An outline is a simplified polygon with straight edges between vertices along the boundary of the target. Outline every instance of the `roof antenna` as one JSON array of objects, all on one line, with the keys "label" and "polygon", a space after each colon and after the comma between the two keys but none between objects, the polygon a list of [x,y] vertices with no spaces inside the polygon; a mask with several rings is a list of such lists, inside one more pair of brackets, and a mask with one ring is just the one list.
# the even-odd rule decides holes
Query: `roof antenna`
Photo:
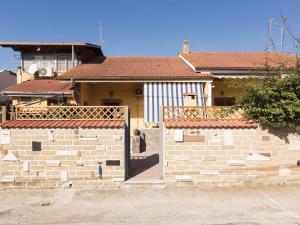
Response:
[{"label": "roof antenna", "polygon": [[271,51],[272,45],[272,31],[274,20],[272,17],[271,19],[269,19],[267,23],[268,27],[268,42],[267,51]]},{"label": "roof antenna", "polygon": [[103,32],[102,23],[100,20],[98,25],[99,39],[99,44],[102,48],[104,44],[103,36]]},{"label": "roof antenna", "polygon": [[283,52],[284,48],[285,34],[286,30],[284,26],[281,26],[281,35],[280,40],[281,54]]}]

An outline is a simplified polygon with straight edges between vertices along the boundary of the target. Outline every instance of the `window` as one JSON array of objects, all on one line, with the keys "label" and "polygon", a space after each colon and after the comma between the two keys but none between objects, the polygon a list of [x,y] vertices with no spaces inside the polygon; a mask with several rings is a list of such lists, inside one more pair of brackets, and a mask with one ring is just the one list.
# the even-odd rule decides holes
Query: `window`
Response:
[{"label": "window", "polygon": [[23,103],[26,103],[31,102],[32,98],[30,97],[23,97],[25,96],[21,97],[20,101]]},{"label": "window", "polygon": [[[40,54],[36,55],[32,54],[24,54],[23,57],[23,66],[25,71],[28,71],[31,65],[35,63],[36,64],[37,64],[39,68],[49,67],[53,68],[54,71],[63,72],[72,69],[73,67],[72,55],[70,54]],[[77,60],[77,56],[75,55],[74,62],[74,66],[78,65],[79,60]]]},{"label": "window", "polygon": [[[66,71],[72,69],[73,67],[72,55],[68,54],[69,55],[58,55],[57,58],[57,71]],[[75,56],[74,62],[74,66],[78,65],[77,64],[77,60]]]},{"label": "window", "polygon": [[68,56],[66,55],[58,55],[57,58],[57,71],[58,71],[62,72],[67,70],[67,60]]},{"label": "window", "polygon": [[39,68],[43,67],[43,56],[41,55],[35,55],[35,62]]},{"label": "window", "polygon": [[35,60],[35,58],[33,54],[24,54],[23,57],[23,66],[25,71],[28,71],[31,65],[34,64]]},{"label": "window", "polygon": [[53,99],[48,99],[48,105],[51,105],[49,106],[54,105],[65,105],[67,102],[67,98],[65,97],[59,97],[61,98]]},{"label": "window", "polygon": [[234,105],[236,100],[235,99],[234,97],[217,97],[215,98],[214,99],[214,105],[217,106],[230,106]]},{"label": "window", "polygon": [[121,104],[121,100],[119,99],[104,99],[103,101],[103,105],[106,106],[120,106]]},{"label": "window", "polygon": [[43,64],[42,62],[43,67],[50,67],[54,69],[56,68],[55,62],[56,58],[56,56],[54,55],[44,55],[43,58]]},{"label": "window", "polygon": [[[67,69],[69,70],[73,68],[72,55],[69,55],[67,58]],[[74,66],[75,64],[75,58],[74,60]]]}]

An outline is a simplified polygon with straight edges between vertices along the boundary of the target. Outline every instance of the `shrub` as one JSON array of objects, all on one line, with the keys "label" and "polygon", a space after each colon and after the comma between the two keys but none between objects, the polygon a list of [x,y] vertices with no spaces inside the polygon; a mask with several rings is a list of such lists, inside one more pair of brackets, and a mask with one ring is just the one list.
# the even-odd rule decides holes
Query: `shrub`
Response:
[{"label": "shrub", "polygon": [[269,125],[277,127],[293,127],[300,124],[300,75],[296,69],[297,72],[284,78],[274,77],[262,79],[254,85],[249,87],[239,106],[243,109],[245,114],[246,118],[258,120],[262,125]]}]

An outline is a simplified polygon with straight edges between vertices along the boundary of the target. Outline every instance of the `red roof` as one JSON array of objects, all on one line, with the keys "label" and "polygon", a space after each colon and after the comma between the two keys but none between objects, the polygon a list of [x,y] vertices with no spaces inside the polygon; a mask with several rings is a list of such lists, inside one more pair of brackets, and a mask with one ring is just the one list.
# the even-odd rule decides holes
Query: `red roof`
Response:
[{"label": "red roof", "polygon": [[59,79],[69,79],[71,78],[76,79],[93,80],[91,79],[104,80],[152,80],[159,79],[157,80],[178,79],[189,79],[210,78],[210,75],[201,75],[194,72],[183,60],[178,57],[102,57],[97,61],[93,63],[79,65],[73,69],[61,75]]},{"label": "red roof", "polygon": [[29,120],[27,121],[8,121],[1,123],[0,122],[0,127],[3,128],[80,128],[78,127],[85,128],[123,128],[124,126],[124,121],[122,120],[108,120],[102,121],[104,120],[83,121],[43,121],[33,120]]},{"label": "red roof", "polygon": [[274,52],[221,52],[192,52],[188,54],[182,53],[180,54],[197,69],[259,69],[265,69],[267,61],[269,67],[277,67],[283,64],[288,67],[294,67],[296,63],[296,57],[293,55],[276,53]]},{"label": "red roof", "polygon": [[164,125],[168,128],[254,128],[259,127],[257,123],[251,120],[209,120],[205,121],[166,121]]},{"label": "red roof", "polygon": [[4,95],[5,94],[35,94],[66,94],[71,95],[73,92],[73,88],[71,83],[69,82],[60,81],[55,79],[38,79],[36,80],[31,80],[25,81],[19,84],[9,87],[2,91]]}]

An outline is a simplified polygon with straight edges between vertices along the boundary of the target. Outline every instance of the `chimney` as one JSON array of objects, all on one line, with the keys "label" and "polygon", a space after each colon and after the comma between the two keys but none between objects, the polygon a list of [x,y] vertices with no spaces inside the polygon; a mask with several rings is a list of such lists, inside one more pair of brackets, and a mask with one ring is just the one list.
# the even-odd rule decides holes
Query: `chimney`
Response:
[{"label": "chimney", "polygon": [[189,54],[190,52],[189,41],[187,40],[186,39],[183,43],[183,48],[182,52],[186,54]]}]

